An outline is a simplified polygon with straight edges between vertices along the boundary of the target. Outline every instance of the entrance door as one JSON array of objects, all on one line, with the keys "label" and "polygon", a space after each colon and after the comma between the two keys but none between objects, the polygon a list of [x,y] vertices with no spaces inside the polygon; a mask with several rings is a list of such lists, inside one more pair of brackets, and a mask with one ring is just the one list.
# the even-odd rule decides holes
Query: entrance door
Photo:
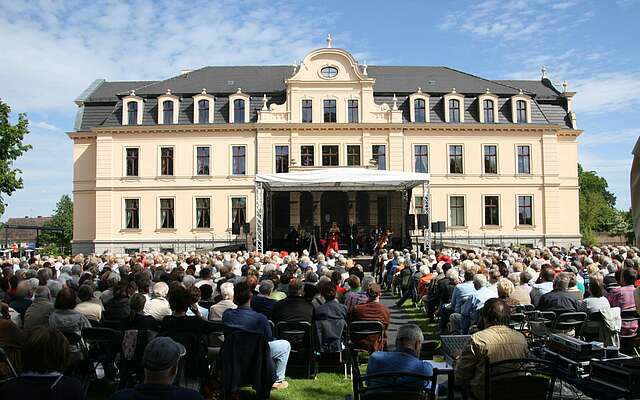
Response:
[{"label": "entrance door", "polygon": [[332,192],[324,192],[321,197],[321,212],[322,234],[323,235],[330,229],[332,222],[336,222],[338,225],[342,233],[346,232],[348,221],[348,197],[346,192],[330,191]]}]

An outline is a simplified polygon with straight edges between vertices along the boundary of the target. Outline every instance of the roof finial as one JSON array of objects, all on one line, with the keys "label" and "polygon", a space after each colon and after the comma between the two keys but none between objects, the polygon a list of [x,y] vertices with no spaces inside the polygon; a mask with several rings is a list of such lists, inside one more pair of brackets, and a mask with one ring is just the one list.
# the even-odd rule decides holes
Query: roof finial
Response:
[{"label": "roof finial", "polygon": [[135,89],[133,89],[129,91],[129,95],[134,96],[135,96]]},{"label": "roof finial", "polygon": [[167,95],[171,95],[171,89],[167,89],[166,93]]},{"label": "roof finial", "polygon": [[547,79],[547,71],[544,65],[541,68],[541,79]]},{"label": "roof finial", "polygon": [[455,87],[453,87],[451,93],[456,93],[456,91]]},{"label": "roof finial", "polygon": [[418,87],[417,92],[418,93],[422,93],[421,87]]},{"label": "roof finial", "polygon": [[397,98],[395,93],[394,92],[393,99],[393,105],[392,109],[395,111],[398,110],[397,102]]},{"label": "roof finial", "polygon": [[241,94],[242,93],[241,88],[237,88],[237,92],[235,93]]},{"label": "roof finial", "polygon": [[485,93],[488,94],[492,93],[491,92],[489,88],[486,88],[486,89]]},{"label": "roof finial", "polygon": [[563,89],[563,93],[566,93],[568,88],[568,84],[566,80],[564,80],[562,84]]},{"label": "roof finial", "polygon": [[326,46],[327,48],[331,48],[332,46],[332,39],[331,34],[327,34],[326,42]]},{"label": "roof finial", "polygon": [[202,88],[201,94],[206,95],[207,93],[206,88]]},{"label": "roof finial", "polygon": [[368,74],[367,70],[368,66],[366,61],[365,59],[363,66],[363,74],[364,76],[368,76]]},{"label": "roof finial", "polygon": [[519,94],[522,94],[520,95],[524,94],[523,90],[521,89],[519,89]]},{"label": "roof finial", "polygon": [[267,99],[266,92],[263,96],[263,105],[262,109],[263,111],[267,111],[268,110],[267,103],[268,100]]}]

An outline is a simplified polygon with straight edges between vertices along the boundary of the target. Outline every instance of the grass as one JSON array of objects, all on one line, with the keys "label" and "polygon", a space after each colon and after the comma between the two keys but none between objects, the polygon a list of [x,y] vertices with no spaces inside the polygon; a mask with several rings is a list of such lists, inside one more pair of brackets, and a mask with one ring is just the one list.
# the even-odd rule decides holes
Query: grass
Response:
[{"label": "grass", "polygon": [[422,330],[429,339],[435,340],[439,339],[438,331],[438,327],[437,323],[429,323],[429,322],[422,306],[414,307],[411,299],[408,299],[403,305],[403,309]]}]

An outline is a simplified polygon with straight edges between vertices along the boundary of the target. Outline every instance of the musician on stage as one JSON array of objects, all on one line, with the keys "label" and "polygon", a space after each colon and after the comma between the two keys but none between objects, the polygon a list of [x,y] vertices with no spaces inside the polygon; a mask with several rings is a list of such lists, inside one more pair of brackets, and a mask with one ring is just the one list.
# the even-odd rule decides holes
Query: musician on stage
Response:
[{"label": "musician on stage", "polygon": [[384,262],[382,259],[383,250],[387,245],[390,239],[391,232],[388,229],[385,233],[379,236],[377,242],[374,247],[374,253],[371,264],[372,264],[372,270],[379,284],[383,283],[384,267],[385,267]]},{"label": "musician on stage", "polygon": [[340,230],[336,222],[334,221],[329,231],[329,241],[325,252],[326,256],[330,256],[331,250],[333,250],[337,253],[339,250]]}]

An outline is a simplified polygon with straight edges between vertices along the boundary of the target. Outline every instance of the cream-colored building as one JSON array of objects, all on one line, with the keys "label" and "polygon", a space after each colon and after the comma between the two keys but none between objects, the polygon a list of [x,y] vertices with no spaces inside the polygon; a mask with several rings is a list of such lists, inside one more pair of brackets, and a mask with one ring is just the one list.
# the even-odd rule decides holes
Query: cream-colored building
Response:
[{"label": "cream-colored building", "polygon": [[[369,168],[429,173],[432,221],[446,221],[446,233],[434,235],[447,241],[480,244],[566,245],[579,243],[577,156],[577,129],[571,102],[575,93],[557,90],[544,75],[540,81],[493,81],[445,67],[389,67],[360,65],[349,52],[328,46],[310,52],[298,66],[208,67],[182,73],[166,80],[147,82],[108,82],[98,79],[76,100],[79,110],[75,128],[69,135],[74,142],[74,252],[87,252],[207,248],[246,239],[234,233],[249,223],[249,242],[255,235],[255,174],[291,173],[320,168]],[[264,240],[267,247],[278,245],[290,226],[318,227],[322,235],[333,220],[345,231],[350,223],[356,223],[362,232],[382,226],[399,233],[404,225],[402,210],[411,215],[423,213],[422,187],[414,188],[407,208],[399,191],[339,191],[279,192],[265,196]]]}]

